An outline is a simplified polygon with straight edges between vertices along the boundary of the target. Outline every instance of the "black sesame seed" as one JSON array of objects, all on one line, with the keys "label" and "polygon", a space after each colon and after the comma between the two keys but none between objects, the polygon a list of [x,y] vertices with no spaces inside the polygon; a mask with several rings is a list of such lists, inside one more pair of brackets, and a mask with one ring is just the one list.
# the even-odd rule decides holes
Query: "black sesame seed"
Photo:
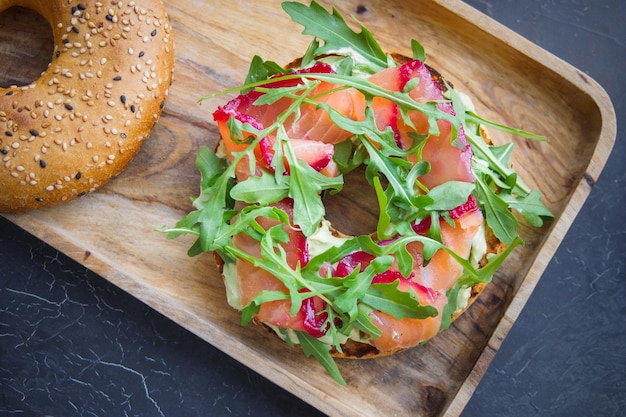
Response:
[{"label": "black sesame seed", "polygon": [[1,150],[0,148],[0,153],[5,154],[3,155],[7,155],[9,151],[7,148],[2,148]]},{"label": "black sesame seed", "polygon": [[76,6],[73,6],[71,9],[71,14],[74,15],[78,9]]},{"label": "black sesame seed", "polygon": [[123,104],[126,104],[126,97],[125,95],[121,95],[120,99]]},{"label": "black sesame seed", "polygon": [[36,137],[39,136],[39,132],[37,130],[33,129],[31,129],[30,132],[31,135]]},{"label": "black sesame seed", "polygon": [[138,55],[140,58],[144,56],[145,54],[145,52],[144,51],[140,51]]},{"label": "black sesame seed", "polygon": [[357,14],[362,14],[367,12],[369,10],[363,5],[358,5],[356,9]]},{"label": "black sesame seed", "polygon": [[77,6],[78,9],[83,11],[87,8],[86,7],[83,3],[79,3]]},{"label": "black sesame seed", "polygon": [[135,105],[131,105],[130,108],[131,112],[135,113],[136,108]]},{"label": "black sesame seed", "polygon": [[160,109],[163,109],[164,105],[164,101],[161,101],[160,104]]},{"label": "black sesame seed", "polygon": [[41,197],[36,197],[35,199],[36,201],[41,203],[42,202],[45,200]]},{"label": "black sesame seed", "polygon": [[127,138],[127,134],[122,132],[120,135],[120,136],[122,139],[126,139]]},{"label": "black sesame seed", "polygon": [[78,194],[79,197],[83,197],[86,193],[84,192],[82,192]]},{"label": "black sesame seed", "polygon": [[113,16],[109,14],[107,14],[106,17],[107,20],[112,22],[113,20]]},{"label": "black sesame seed", "polygon": [[157,35],[157,29],[155,29],[151,32],[151,36],[153,36],[153,37]]},{"label": "black sesame seed", "polygon": [[120,81],[122,80],[122,76],[119,75],[115,77],[112,79],[115,81]]},{"label": "black sesame seed", "polygon": [[67,39],[63,39],[63,43],[66,44],[70,43],[69,39],[65,38]]},{"label": "black sesame seed", "polygon": [[14,91],[9,91],[4,95],[9,96],[10,96],[14,94]]},{"label": "black sesame seed", "polygon": [[65,104],[65,108],[70,111],[74,110],[73,109],[73,106],[70,104]]},{"label": "black sesame seed", "polygon": [[62,53],[60,51],[56,51],[55,56],[56,54],[57,59],[60,55]]},{"label": "black sesame seed", "polygon": [[78,34],[79,33],[79,29],[77,27],[73,26],[72,29],[72,31]]},{"label": "black sesame seed", "polygon": [[39,163],[40,167],[42,168],[46,168],[46,162],[44,160],[40,160]]},{"label": "black sesame seed", "polygon": [[79,171],[78,171],[75,177],[76,180],[80,180],[81,176],[82,178],[82,173]]},{"label": "black sesame seed", "polygon": [[14,134],[10,131],[5,131],[5,135],[9,137],[12,137],[13,135]]}]

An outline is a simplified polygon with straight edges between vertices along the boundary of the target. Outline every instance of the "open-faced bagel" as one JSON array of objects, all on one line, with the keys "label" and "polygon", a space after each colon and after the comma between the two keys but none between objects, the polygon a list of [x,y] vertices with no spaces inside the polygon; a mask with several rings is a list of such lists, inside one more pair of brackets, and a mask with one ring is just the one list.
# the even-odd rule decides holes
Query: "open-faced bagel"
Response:
[{"label": "open-faced bagel", "polygon": [[[376,340],[349,337],[339,348],[333,346],[330,351],[333,356],[345,358],[369,358],[388,355],[401,351],[427,340],[438,332],[443,316],[441,301],[444,295],[462,275],[464,269],[441,250],[426,264],[419,244],[409,250],[413,259],[413,273],[416,278],[404,278],[406,286],[411,286],[427,302],[439,309],[438,316],[411,321],[402,322],[375,310],[370,315],[389,330],[381,344]],[[501,253],[504,248],[485,223],[476,206],[467,209],[462,205],[462,213],[451,227],[441,216],[439,228],[446,230],[444,239],[461,252],[468,251],[461,257],[470,256],[470,249],[457,241],[473,240],[479,234],[478,240],[484,243],[481,254],[476,261],[480,267],[486,264],[488,255]],[[249,104],[259,98],[257,93],[247,93],[236,98],[216,111],[214,116],[220,127],[221,137],[220,146],[230,158],[244,147],[233,135],[225,123],[230,116],[253,125],[266,126],[266,114],[274,115],[278,112],[270,105],[265,106]],[[303,108],[299,120],[312,121],[314,128],[300,129],[288,125],[285,129],[293,135],[287,140],[311,166],[323,173],[333,164],[327,159],[311,157],[301,152],[302,147],[311,146],[324,147],[324,140],[331,142],[349,140],[344,131],[331,133],[331,129],[317,129],[318,124],[329,124],[324,118],[325,114],[310,108]],[[263,291],[269,291],[281,288],[268,271],[264,271],[245,260],[237,259],[235,267],[224,270],[229,294],[238,293],[243,306]],[[461,176],[465,182],[473,178],[463,154],[472,150],[462,150],[450,144],[449,136],[436,142],[435,149],[424,147],[424,154],[429,156],[438,181],[442,175]],[[405,84],[412,77],[421,76],[419,83],[431,95],[430,100],[441,100],[448,85],[436,70],[412,59],[396,54],[390,54],[398,66],[391,70],[392,82],[396,74],[405,78]],[[284,312],[289,310],[290,302],[281,300],[262,304],[253,321],[285,337],[284,328],[299,328],[298,315],[289,317]],[[302,265],[307,263],[310,240],[299,231],[292,231],[288,223],[283,223],[293,243],[282,245],[288,259],[296,259]],[[351,273],[359,263],[362,269],[371,261],[369,255],[356,251],[354,257],[350,255],[338,262],[328,262],[333,277]],[[466,296],[454,312],[451,319],[455,320],[478,296],[486,286],[481,282],[467,289]],[[241,234],[234,236],[232,242],[240,251],[257,255],[260,251],[258,242]],[[337,89],[335,94],[346,94],[332,103],[338,108],[345,102],[349,109],[360,108],[350,90]],[[248,161],[243,161],[235,171],[238,181],[245,181],[252,176],[262,175],[259,170],[250,172]],[[389,269],[377,275],[374,279],[380,282],[393,282],[399,278],[397,266],[391,264]],[[323,66],[301,69],[301,60],[297,59],[286,67],[291,70],[308,75],[328,69]],[[272,155],[259,148],[255,152],[258,164],[273,165]],[[326,220],[329,231],[338,241],[353,238],[337,230]],[[275,204],[288,213],[297,210],[287,199]],[[257,219],[262,228],[273,227],[277,222]],[[445,165],[463,164],[460,174]],[[492,143],[486,131],[480,128],[480,133],[486,143]],[[416,332],[408,336],[394,336],[393,332]],[[324,315],[322,309],[318,306],[313,315]],[[438,282],[438,271],[442,271],[442,282]],[[372,231],[370,236],[377,241],[376,231]],[[425,287],[425,282],[433,283],[433,288]],[[242,210],[246,205],[235,206],[235,210]],[[218,258],[218,264],[223,267],[223,260]],[[299,316],[309,316],[300,310]],[[343,110],[352,115],[351,110]],[[445,124],[440,128],[445,132]],[[289,222],[296,222],[290,217]]]}]

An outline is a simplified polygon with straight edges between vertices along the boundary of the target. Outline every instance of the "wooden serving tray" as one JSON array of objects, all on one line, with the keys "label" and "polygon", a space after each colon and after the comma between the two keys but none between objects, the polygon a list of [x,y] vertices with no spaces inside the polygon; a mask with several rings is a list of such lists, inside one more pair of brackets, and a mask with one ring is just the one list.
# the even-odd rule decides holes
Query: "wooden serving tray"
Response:
[{"label": "wooden serving tray", "polygon": [[[335,383],[314,359],[306,359],[298,349],[291,349],[255,326],[240,327],[239,314],[227,305],[222,281],[210,254],[191,259],[185,254],[193,239],[168,240],[154,229],[172,225],[191,209],[190,198],[199,192],[199,175],[193,163],[199,145],[214,146],[219,136],[210,113],[225,99],[196,103],[201,95],[238,85],[246,75],[249,61],[256,54],[283,64],[302,54],[311,39],[300,34],[302,28],[291,22],[277,1],[167,0],[176,43],[175,80],[161,120],[129,168],[96,193],[64,206],[5,216],[267,378],[331,416],[459,416],[597,179],[615,141],[616,125],[612,104],[603,89],[589,77],[461,2],[454,0],[380,0],[336,2],[344,16],[356,15],[377,37],[384,49],[410,55],[410,38],[418,39],[426,48],[429,62],[459,89],[474,97],[478,112],[489,119],[549,136],[549,143],[529,142],[491,131],[496,143],[514,140],[517,146],[512,159],[527,184],[540,190],[556,218],[541,229],[520,227],[526,246],[517,249],[475,304],[454,325],[425,346],[379,360],[338,362],[348,385],[344,388]],[[14,58],[0,62],[1,84],[29,83],[45,68],[52,51],[48,27],[31,23],[38,15],[14,8],[0,15],[0,54]],[[346,208],[330,214],[343,228],[372,217],[367,202],[352,200],[348,197],[333,203]]]}]

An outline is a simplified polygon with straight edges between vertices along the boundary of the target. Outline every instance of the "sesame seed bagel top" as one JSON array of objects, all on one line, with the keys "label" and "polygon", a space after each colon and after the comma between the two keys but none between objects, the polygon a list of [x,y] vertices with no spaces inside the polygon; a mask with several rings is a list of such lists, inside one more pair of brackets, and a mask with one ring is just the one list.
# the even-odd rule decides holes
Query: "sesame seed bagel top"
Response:
[{"label": "sesame seed bagel top", "polygon": [[49,206],[68,201],[93,191],[123,170],[137,152],[159,118],[171,83],[174,60],[174,48],[169,20],[161,0],[126,0],[122,1],[64,0],[45,1],[31,0],[0,0],[0,12],[12,6],[23,6],[39,12],[51,25],[55,44],[52,61],[42,76],[30,85],[0,88],[0,211],[16,211]]}]

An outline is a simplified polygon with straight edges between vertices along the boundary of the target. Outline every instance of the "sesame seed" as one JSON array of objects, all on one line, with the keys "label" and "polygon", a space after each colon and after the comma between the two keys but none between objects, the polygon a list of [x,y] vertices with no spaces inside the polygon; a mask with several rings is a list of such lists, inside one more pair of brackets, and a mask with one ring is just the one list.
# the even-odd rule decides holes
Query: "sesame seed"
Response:
[{"label": "sesame seed", "polygon": [[66,109],[70,111],[72,111],[73,110],[73,106],[70,104],[66,103],[65,106]]},{"label": "sesame seed", "polygon": [[120,98],[121,102],[124,104],[126,104],[126,97],[125,95],[121,95]]},{"label": "sesame seed", "polygon": [[31,135],[36,137],[39,136],[39,132],[37,130],[33,129],[32,129],[29,131]]},{"label": "sesame seed", "polygon": [[122,80],[122,76],[118,76],[120,75],[117,76],[112,79],[115,81],[120,81]]},{"label": "sesame seed", "polygon": [[46,162],[42,159],[40,159],[39,162],[40,167],[42,168],[46,168]]},{"label": "sesame seed", "polygon": [[75,177],[76,180],[80,180],[81,176],[82,178],[82,173],[79,171],[78,171]]},{"label": "sesame seed", "polygon": [[140,51],[138,56],[141,58],[142,57],[145,55],[144,51]]},{"label": "sesame seed", "polygon": [[9,151],[7,148],[2,148],[1,150],[0,148],[0,153],[5,154],[3,155],[7,155]]},{"label": "sesame seed", "polygon": [[12,137],[13,135],[14,134],[10,131],[5,131],[5,135],[9,137]]},{"label": "sesame seed", "polygon": [[157,35],[157,29],[155,29],[151,32],[151,36],[153,36],[153,37]]}]

